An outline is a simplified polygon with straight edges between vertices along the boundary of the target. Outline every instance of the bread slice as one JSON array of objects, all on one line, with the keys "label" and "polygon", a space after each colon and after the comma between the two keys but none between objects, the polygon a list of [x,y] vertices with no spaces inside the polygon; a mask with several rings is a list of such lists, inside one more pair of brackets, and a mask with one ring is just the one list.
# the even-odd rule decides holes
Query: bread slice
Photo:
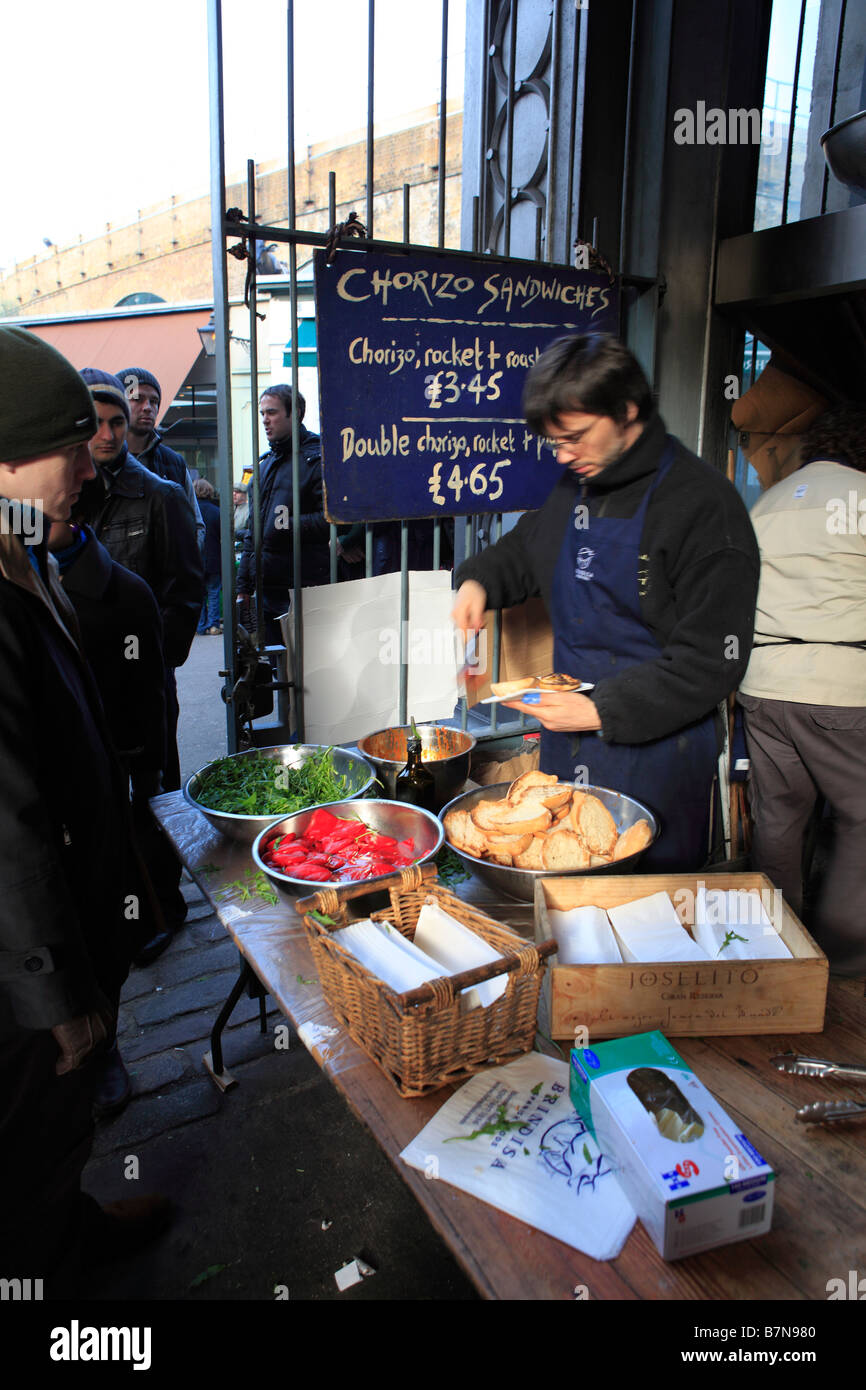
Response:
[{"label": "bread slice", "polygon": [[581,802],[577,816],[577,830],[591,854],[604,855],[613,851],[617,841],[618,832],[616,824],[611,814],[600,800],[588,793]]},{"label": "bread slice", "polygon": [[570,810],[570,823],[571,827],[576,833],[580,833],[579,822],[579,813],[581,805],[586,798],[588,794],[576,787],[572,795]]},{"label": "bread slice", "polygon": [[484,858],[488,861],[504,867],[512,867],[513,863],[513,856],[506,851],[489,848],[485,853]]},{"label": "bread slice", "polygon": [[528,677],[515,680],[491,683],[491,693],[495,696],[518,695],[521,691],[534,687],[534,677]]},{"label": "bread slice", "polygon": [[468,811],[457,809],[447,814],[443,822],[447,839],[455,848],[472,857],[481,858],[486,848],[486,839],[475,825]]},{"label": "bread slice", "polygon": [[548,837],[542,833],[531,837],[531,843],[526,851],[513,856],[513,866],[524,869],[535,870],[542,870],[544,866],[542,856],[544,846]]},{"label": "bread slice", "polygon": [[522,774],[512,782],[507,792],[506,799],[513,802],[518,799],[530,788],[556,787],[558,780],[555,774],[545,774],[535,769]]},{"label": "bread slice", "polygon": [[619,860],[625,858],[646,848],[652,842],[652,832],[649,822],[642,818],[633,825],[620,836],[615,847],[613,855],[614,860]]},{"label": "bread slice", "polygon": [[531,833],[520,835],[502,835],[491,831],[484,834],[488,850],[513,856],[526,851],[532,842],[533,837]]},{"label": "bread slice", "polygon": [[590,856],[585,845],[579,836],[569,829],[565,829],[552,832],[545,837],[542,850],[542,862],[544,868],[566,871],[585,869],[590,867]]},{"label": "bread slice", "polygon": [[516,805],[525,805],[535,802],[545,806],[554,811],[564,806],[570,805],[572,794],[572,786],[557,784],[555,778],[553,784],[543,786],[537,785],[525,787],[513,795],[509,794],[509,800]]},{"label": "bread slice", "polygon": [[546,808],[532,803],[527,807],[513,806],[505,800],[499,801],[480,800],[469,814],[477,828],[483,832],[491,831],[502,834],[521,835],[545,830],[551,824],[551,812]]},{"label": "bread slice", "polygon": [[560,673],[551,673],[535,679],[535,685],[538,689],[564,693],[572,693],[582,684],[581,679]]}]

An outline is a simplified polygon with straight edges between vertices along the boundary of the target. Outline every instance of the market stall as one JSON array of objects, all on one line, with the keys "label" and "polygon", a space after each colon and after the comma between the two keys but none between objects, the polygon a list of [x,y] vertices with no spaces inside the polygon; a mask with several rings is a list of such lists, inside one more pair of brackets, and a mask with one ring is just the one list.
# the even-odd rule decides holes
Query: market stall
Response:
[{"label": "market stall", "polygon": [[[483,919],[514,938],[523,976],[545,973],[541,950],[553,914],[595,898],[606,908],[661,888],[659,875],[567,873],[541,879],[534,901],[521,901],[474,873],[442,883],[431,862],[425,870],[406,869],[389,899],[356,882],[350,891],[327,884],[307,895],[305,916],[264,876],[247,846],[224,836],[178,792],[152,802],[162,826],[238,948],[241,968],[236,992],[270,993],[298,1036],[387,1154],[480,1292],[488,1298],[823,1299],[832,1296],[830,1281],[859,1265],[864,1198],[866,1165],[854,1110],[863,1094],[862,1040],[866,1012],[859,981],[827,978],[826,959],[802,927],[777,903],[787,959],[677,962],[563,965],[548,955],[542,1032],[511,1050],[523,1058],[493,1055],[486,1066],[460,1051],[449,1061],[456,1079],[408,1098],[392,1068],[372,1059],[363,1024],[341,1022],[345,1006],[319,967],[323,958],[315,937],[354,922],[387,917],[413,896],[422,902],[430,887],[463,924]],[[569,1098],[569,1056],[603,1056],[604,1038],[644,1035],[661,1027],[671,1034],[684,1077],[694,1074],[730,1127],[734,1163],[740,1142],[773,1173],[770,1227],[763,1235],[744,1175],[732,1167],[725,1186],[743,1189],[738,1232],[703,1252],[665,1260],[651,1240],[647,1215],[636,1220],[612,1193],[621,1173],[596,1144],[592,1126],[580,1125],[580,1143],[544,1143],[529,1111],[492,1107],[493,1123],[485,1123],[484,1101],[474,1101],[465,1133],[443,1108],[466,1081],[492,1096],[502,1076],[510,1098],[528,1085],[527,1103],[560,1106],[545,1129],[578,1124],[574,1087]],[[487,1169],[540,1158],[562,1209],[570,1209],[594,1173],[605,1211],[573,1232],[553,1235],[542,1217],[519,1221],[495,1192],[452,1176],[452,1159],[478,1145],[488,1146]],[[223,1090],[233,1085],[230,1056],[222,1058],[218,1027],[209,1064]],[[798,1071],[791,1055],[850,1064],[852,1075],[822,1076],[820,1066]],[[571,1003],[588,982],[605,993],[601,1019]],[[820,1124],[804,1122],[803,1107],[830,1102],[836,1107]],[[683,1186],[698,1149],[677,1144]],[[740,876],[708,877],[708,890],[736,891]],[[611,1014],[611,1003],[639,997],[640,1009]],[[434,1021],[442,999],[419,1009]],[[680,1124],[675,1119],[653,1122],[665,1143],[667,1124]],[[679,907],[683,884],[666,884]],[[449,984],[444,1006],[460,1007]],[[417,904],[398,924],[418,920]],[[509,1068],[530,1068],[522,1082]],[[314,900],[329,910],[309,915]],[[470,976],[454,977],[456,991]]]}]

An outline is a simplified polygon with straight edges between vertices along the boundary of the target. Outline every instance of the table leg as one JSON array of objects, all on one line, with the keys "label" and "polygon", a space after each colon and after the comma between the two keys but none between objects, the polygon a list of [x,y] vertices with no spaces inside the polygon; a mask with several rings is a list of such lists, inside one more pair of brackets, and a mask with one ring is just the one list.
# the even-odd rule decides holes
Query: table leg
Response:
[{"label": "table leg", "polygon": [[204,1065],[217,1087],[224,1092],[239,1083],[224,1069],[223,1061],[221,1034],[245,988],[250,998],[259,998],[260,1029],[263,1034],[267,1032],[265,999],[267,992],[245,959],[240,957],[240,974],[214,1023],[211,1035],[211,1050],[203,1055]]}]

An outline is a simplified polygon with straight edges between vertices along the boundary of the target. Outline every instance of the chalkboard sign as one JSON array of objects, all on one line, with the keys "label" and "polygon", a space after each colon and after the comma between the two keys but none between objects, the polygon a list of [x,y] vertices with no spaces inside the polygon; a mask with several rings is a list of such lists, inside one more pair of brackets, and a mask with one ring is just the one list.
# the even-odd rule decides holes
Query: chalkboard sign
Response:
[{"label": "chalkboard sign", "polygon": [[519,407],[527,370],[555,338],[569,332],[603,331],[618,334],[619,323],[618,287],[604,274],[533,263],[415,253],[383,254],[340,250],[330,267],[322,251],[315,252],[315,281],[326,513],[332,521],[351,522],[528,510],[541,504],[562,472],[552,455],[526,427]]}]

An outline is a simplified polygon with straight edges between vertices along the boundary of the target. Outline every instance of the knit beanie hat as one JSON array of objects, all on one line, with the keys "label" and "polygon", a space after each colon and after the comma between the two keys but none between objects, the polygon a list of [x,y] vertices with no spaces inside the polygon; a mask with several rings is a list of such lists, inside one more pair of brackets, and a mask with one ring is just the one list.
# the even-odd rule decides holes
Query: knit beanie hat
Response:
[{"label": "knit beanie hat", "polygon": [[89,388],[94,399],[116,405],[122,410],[128,423],[131,418],[127,398],[123,385],[119,379],[111,374],[96,368],[86,368],[81,371],[81,376]]},{"label": "knit beanie hat", "polygon": [[158,393],[161,403],[161,386],[156,377],[146,369],[139,367],[127,367],[115,373],[123,385],[128,398],[136,400],[139,385],[146,385],[151,387]]},{"label": "knit beanie hat", "polygon": [[29,330],[15,327],[0,327],[0,462],[23,460],[47,454],[89,440],[96,431],[96,420],[91,397],[78,372],[58,350]]}]

